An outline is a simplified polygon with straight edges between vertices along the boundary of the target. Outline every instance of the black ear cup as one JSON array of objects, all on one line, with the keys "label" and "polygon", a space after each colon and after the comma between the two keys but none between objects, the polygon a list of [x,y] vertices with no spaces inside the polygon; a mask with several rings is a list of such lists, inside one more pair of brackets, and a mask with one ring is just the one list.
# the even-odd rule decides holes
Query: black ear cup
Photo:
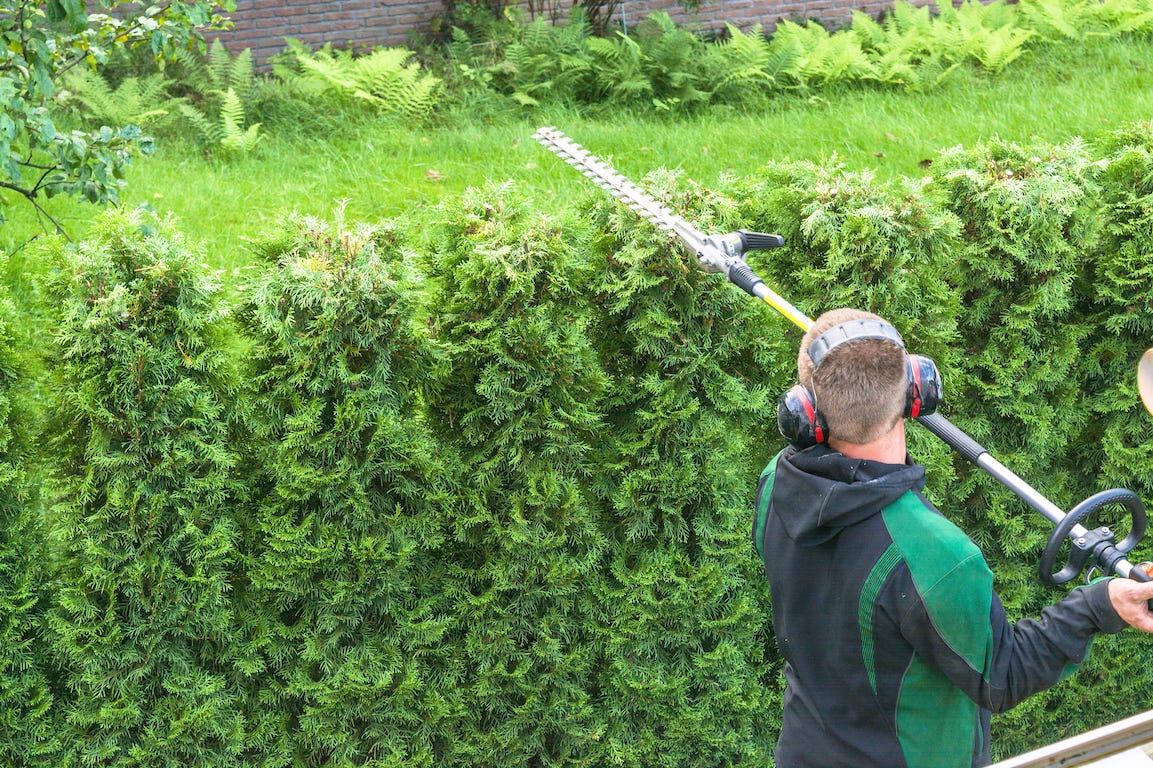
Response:
[{"label": "black ear cup", "polygon": [[943,395],[943,387],[939,372],[934,362],[928,357],[909,354],[907,358],[909,381],[904,416],[913,418],[930,415],[936,411]]},{"label": "black ear cup", "polygon": [[777,412],[778,427],[782,436],[791,444],[801,449],[825,442],[827,438],[827,429],[811,395],[801,384],[795,384],[779,398]]}]

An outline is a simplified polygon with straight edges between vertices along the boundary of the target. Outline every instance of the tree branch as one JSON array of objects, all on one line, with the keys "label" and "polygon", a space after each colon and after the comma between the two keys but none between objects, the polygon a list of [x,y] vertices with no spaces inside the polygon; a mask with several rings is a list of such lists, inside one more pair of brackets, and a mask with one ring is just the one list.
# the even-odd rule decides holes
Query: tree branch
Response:
[{"label": "tree branch", "polygon": [[37,198],[44,177],[42,176],[37,185],[30,189],[23,188],[15,183],[0,181],[0,188],[9,189],[21,195],[36,209],[39,220],[48,219],[57,233],[63,236],[71,243],[72,239],[59,221],[47,211]]}]

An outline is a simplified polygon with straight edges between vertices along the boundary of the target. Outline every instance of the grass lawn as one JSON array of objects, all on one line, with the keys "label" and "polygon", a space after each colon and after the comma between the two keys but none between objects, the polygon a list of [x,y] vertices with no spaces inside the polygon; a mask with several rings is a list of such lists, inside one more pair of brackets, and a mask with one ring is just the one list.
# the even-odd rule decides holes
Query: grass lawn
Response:
[{"label": "grass lawn", "polygon": [[[195,148],[167,140],[152,157],[139,159],[131,170],[123,199],[129,205],[146,204],[177,217],[184,232],[203,245],[209,263],[225,269],[245,264],[248,258],[243,239],[264,230],[286,210],[325,216],[345,200],[348,218],[368,220],[409,216],[451,199],[468,187],[509,180],[528,189],[542,208],[563,205],[583,192],[581,177],[529,138],[538,125],[555,125],[636,180],[656,167],[676,168],[705,185],[721,185],[726,174],[742,175],[774,159],[803,159],[826,163],[835,153],[850,169],[870,169],[881,179],[919,176],[940,148],[997,137],[1018,141],[1060,142],[1075,136],[1090,137],[1130,121],[1153,119],[1153,40],[1142,36],[1053,45],[1031,51],[994,77],[959,68],[930,93],[858,88],[781,98],[762,114],[740,114],[724,109],[691,118],[657,119],[622,115],[616,120],[590,120],[570,111],[531,115],[492,123],[469,119],[467,109],[459,108],[438,125],[408,126],[365,117],[321,138],[303,131],[268,126],[266,140],[250,155],[226,159],[205,159]],[[9,222],[0,229],[0,248],[13,255],[9,275],[26,270],[19,249],[41,227],[31,206],[10,199]],[[92,206],[58,198],[46,205],[74,237],[82,237]]]}]

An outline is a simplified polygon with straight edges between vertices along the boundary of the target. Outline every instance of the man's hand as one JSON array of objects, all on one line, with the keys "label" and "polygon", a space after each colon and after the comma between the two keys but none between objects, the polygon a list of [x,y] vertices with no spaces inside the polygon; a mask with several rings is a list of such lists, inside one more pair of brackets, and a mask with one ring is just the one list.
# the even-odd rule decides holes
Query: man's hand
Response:
[{"label": "man's hand", "polygon": [[1153,582],[1140,582],[1127,578],[1114,578],[1110,580],[1108,591],[1112,605],[1120,617],[1131,626],[1144,632],[1153,633],[1153,614],[1150,610],[1149,601],[1153,599]]}]

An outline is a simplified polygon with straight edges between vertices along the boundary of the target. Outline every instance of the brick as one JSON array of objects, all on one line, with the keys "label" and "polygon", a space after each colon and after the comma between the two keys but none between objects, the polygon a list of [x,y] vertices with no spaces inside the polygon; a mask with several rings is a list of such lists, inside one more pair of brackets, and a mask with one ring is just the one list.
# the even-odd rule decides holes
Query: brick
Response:
[{"label": "brick", "polygon": [[[233,50],[251,48],[258,63],[283,49],[283,37],[292,37],[316,44],[329,41],[339,45],[352,32],[358,32],[362,45],[403,45],[411,32],[424,29],[430,20],[444,13],[444,0],[237,0],[237,11],[230,14],[235,24],[235,30],[209,35],[224,41]],[[818,0],[811,2],[800,0],[736,0],[706,3],[695,13],[687,13],[675,0],[627,0],[618,4],[617,19],[627,19],[630,26],[659,11],[665,11],[678,23],[706,29],[718,29],[729,23],[746,30],[759,22],[769,32],[779,19],[802,20],[816,17],[833,26],[849,22],[853,8],[875,14],[892,4],[881,0]],[[912,0],[916,6],[929,4],[933,0]]]}]

